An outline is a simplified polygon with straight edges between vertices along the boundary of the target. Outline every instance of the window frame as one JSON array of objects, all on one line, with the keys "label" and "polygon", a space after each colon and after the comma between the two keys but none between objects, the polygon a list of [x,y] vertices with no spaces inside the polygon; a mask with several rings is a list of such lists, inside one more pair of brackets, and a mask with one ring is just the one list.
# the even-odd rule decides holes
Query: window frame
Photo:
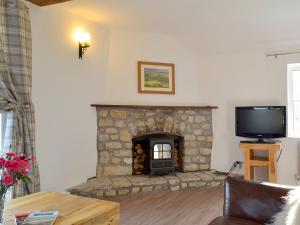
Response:
[{"label": "window frame", "polygon": [[296,138],[300,138],[300,130],[296,130],[294,127],[295,118],[294,113],[294,101],[295,103],[293,88],[293,72],[295,71],[299,71],[300,73],[300,63],[295,63],[293,64],[288,64],[287,67],[287,89],[288,115],[288,137]]},{"label": "window frame", "polygon": [[4,137],[3,139],[4,133],[3,135],[4,131],[3,126],[3,121],[2,114],[0,111],[0,151],[2,151],[3,147],[3,143]]}]

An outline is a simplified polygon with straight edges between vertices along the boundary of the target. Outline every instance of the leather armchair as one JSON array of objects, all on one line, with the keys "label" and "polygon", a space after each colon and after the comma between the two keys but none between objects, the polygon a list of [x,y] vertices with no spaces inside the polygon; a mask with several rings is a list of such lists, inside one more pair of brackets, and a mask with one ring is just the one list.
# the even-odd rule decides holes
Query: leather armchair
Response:
[{"label": "leather armchair", "polygon": [[228,177],[225,182],[224,193],[224,201],[223,216],[219,217],[213,220],[209,225],[262,225],[270,221],[275,214],[280,211],[284,201],[283,197],[287,195],[288,191],[292,190],[294,188],[289,186],[276,185],[268,183],[263,183],[251,181],[247,181],[231,177]]}]

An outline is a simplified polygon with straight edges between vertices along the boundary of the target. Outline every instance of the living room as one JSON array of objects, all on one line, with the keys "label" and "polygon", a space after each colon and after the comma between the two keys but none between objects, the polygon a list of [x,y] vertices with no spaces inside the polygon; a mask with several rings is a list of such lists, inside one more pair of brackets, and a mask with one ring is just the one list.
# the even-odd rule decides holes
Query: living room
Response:
[{"label": "living room", "polygon": [[[177,0],[156,1],[118,0],[107,1],[101,0],[37,1],[24,1],[28,8],[31,26],[32,46],[32,101],[35,109],[36,145],[35,157],[38,164],[41,191],[49,190],[57,192],[65,192],[90,179],[99,180],[100,175],[129,175],[125,169],[132,166],[132,156],[122,156],[120,164],[118,157],[114,158],[108,152],[108,162],[104,160],[105,154],[101,152],[101,142],[109,142],[103,136],[100,111],[107,111],[108,115],[104,122],[109,123],[111,119],[119,117],[126,123],[125,127],[120,126],[120,132],[127,127],[131,135],[124,138],[124,143],[131,144],[131,139],[140,136],[141,132],[134,133],[131,128],[136,120],[142,118],[129,118],[132,112],[158,112],[164,115],[180,111],[192,111],[185,116],[196,126],[196,117],[206,115],[208,131],[198,131],[206,138],[208,153],[202,148],[198,165],[183,164],[183,172],[200,171],[219,171],[225,176],[236,161],[241,162],[242,168],[234,168],[233,174],[241,177],[244,173],[244,152],[240,147],[240,141],[249,139],[236,136],[236,122],[235,111],[237,106],[286,106],[287,114],[287,137],[281,138],[282,154],[277,153],[278,160],[276,168],[278,184],[296,186],[300,172],[299,156],[300,152],[299,133],[292,133],[289,124],[295,122],[298,115],[290,116],[291,106],[289,69],[300,62],[299,48],[300,44],[297,28],[299,19],[298,11],[300,4],[294,1],[283,2],[265,1],[248,1],[244,2],[232,0],[228,2],[190,0],[185,2]],[[154,69],[161,63],[172,65],[172,94],[140,92],[139,71],[138,62],[155,62]],[[122,201],[141,198],[163,193],[173,195],[182,191],[188,192],[207,187],[182,188],[182,182],[177,190],[164,190],[147,193],[128,193],[120,197],[117,190],[109,196],[104,193],[99,195],[99,199],[118,201],[121,197],[121,224],[127,224],[122,217]],[[83,49],[82,59],[78,59],[78,34],[87,33],[90,39],[87,47]],[[171,133],[177,135],[191,135],[169,129],[164,126],[160,129],[157,124],[154,130],[145,129],[142,134],[161,132]],[[268,182],[268,169],[258,168],[254,180]],[[22,0],[2,0],[6,3],[19,5]],[[222,199],[223,179],[217,187]],[[117,165],[124,174],[114,168],[108,172],[108,166]],[[2,128],[6,124],[5,113],[2,113]],[[178,224],[173,221],[164,220],[161,224]],[[108,134],[110,139],[109,143],[116,143],[116,140],[111,141],[113,134]],[[171,124],[175,127],[175,118],[170,118]],[[6,130],[2,129],[2,144]],[[112,111],[120,112],[114,118]],[[222,212],[222,204],[217,212]],[[140,224],[152,224],[146,221]],[[163,120],[164,125],[169,121]],[[213,219],[215,214],[208,218]]]}]

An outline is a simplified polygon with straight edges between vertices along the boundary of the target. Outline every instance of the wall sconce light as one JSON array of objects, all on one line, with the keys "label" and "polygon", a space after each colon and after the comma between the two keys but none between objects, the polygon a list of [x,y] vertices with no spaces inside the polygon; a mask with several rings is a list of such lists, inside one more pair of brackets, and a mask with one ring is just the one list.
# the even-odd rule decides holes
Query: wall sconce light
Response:
[{"label": "wall sconce light", "polygon": [[75,37],[79,44],[79,59],[83,60],[82,59],[83,55],[85,51],[86,51],[89,46],[90,48],[90,43],[91,37],[89,33],[81,32],[79,33],[77,33]]}]

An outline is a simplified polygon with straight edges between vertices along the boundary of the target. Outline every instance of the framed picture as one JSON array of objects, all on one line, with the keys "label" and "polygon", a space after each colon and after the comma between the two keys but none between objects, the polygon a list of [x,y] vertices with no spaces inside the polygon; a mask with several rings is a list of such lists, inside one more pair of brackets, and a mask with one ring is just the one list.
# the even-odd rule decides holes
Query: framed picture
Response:
[{"label": "framed picture", "polygon": [[141,93],[164,94],[175,94],[175,68],[174,64],[152,62],[138,61],[138,92]]}]

